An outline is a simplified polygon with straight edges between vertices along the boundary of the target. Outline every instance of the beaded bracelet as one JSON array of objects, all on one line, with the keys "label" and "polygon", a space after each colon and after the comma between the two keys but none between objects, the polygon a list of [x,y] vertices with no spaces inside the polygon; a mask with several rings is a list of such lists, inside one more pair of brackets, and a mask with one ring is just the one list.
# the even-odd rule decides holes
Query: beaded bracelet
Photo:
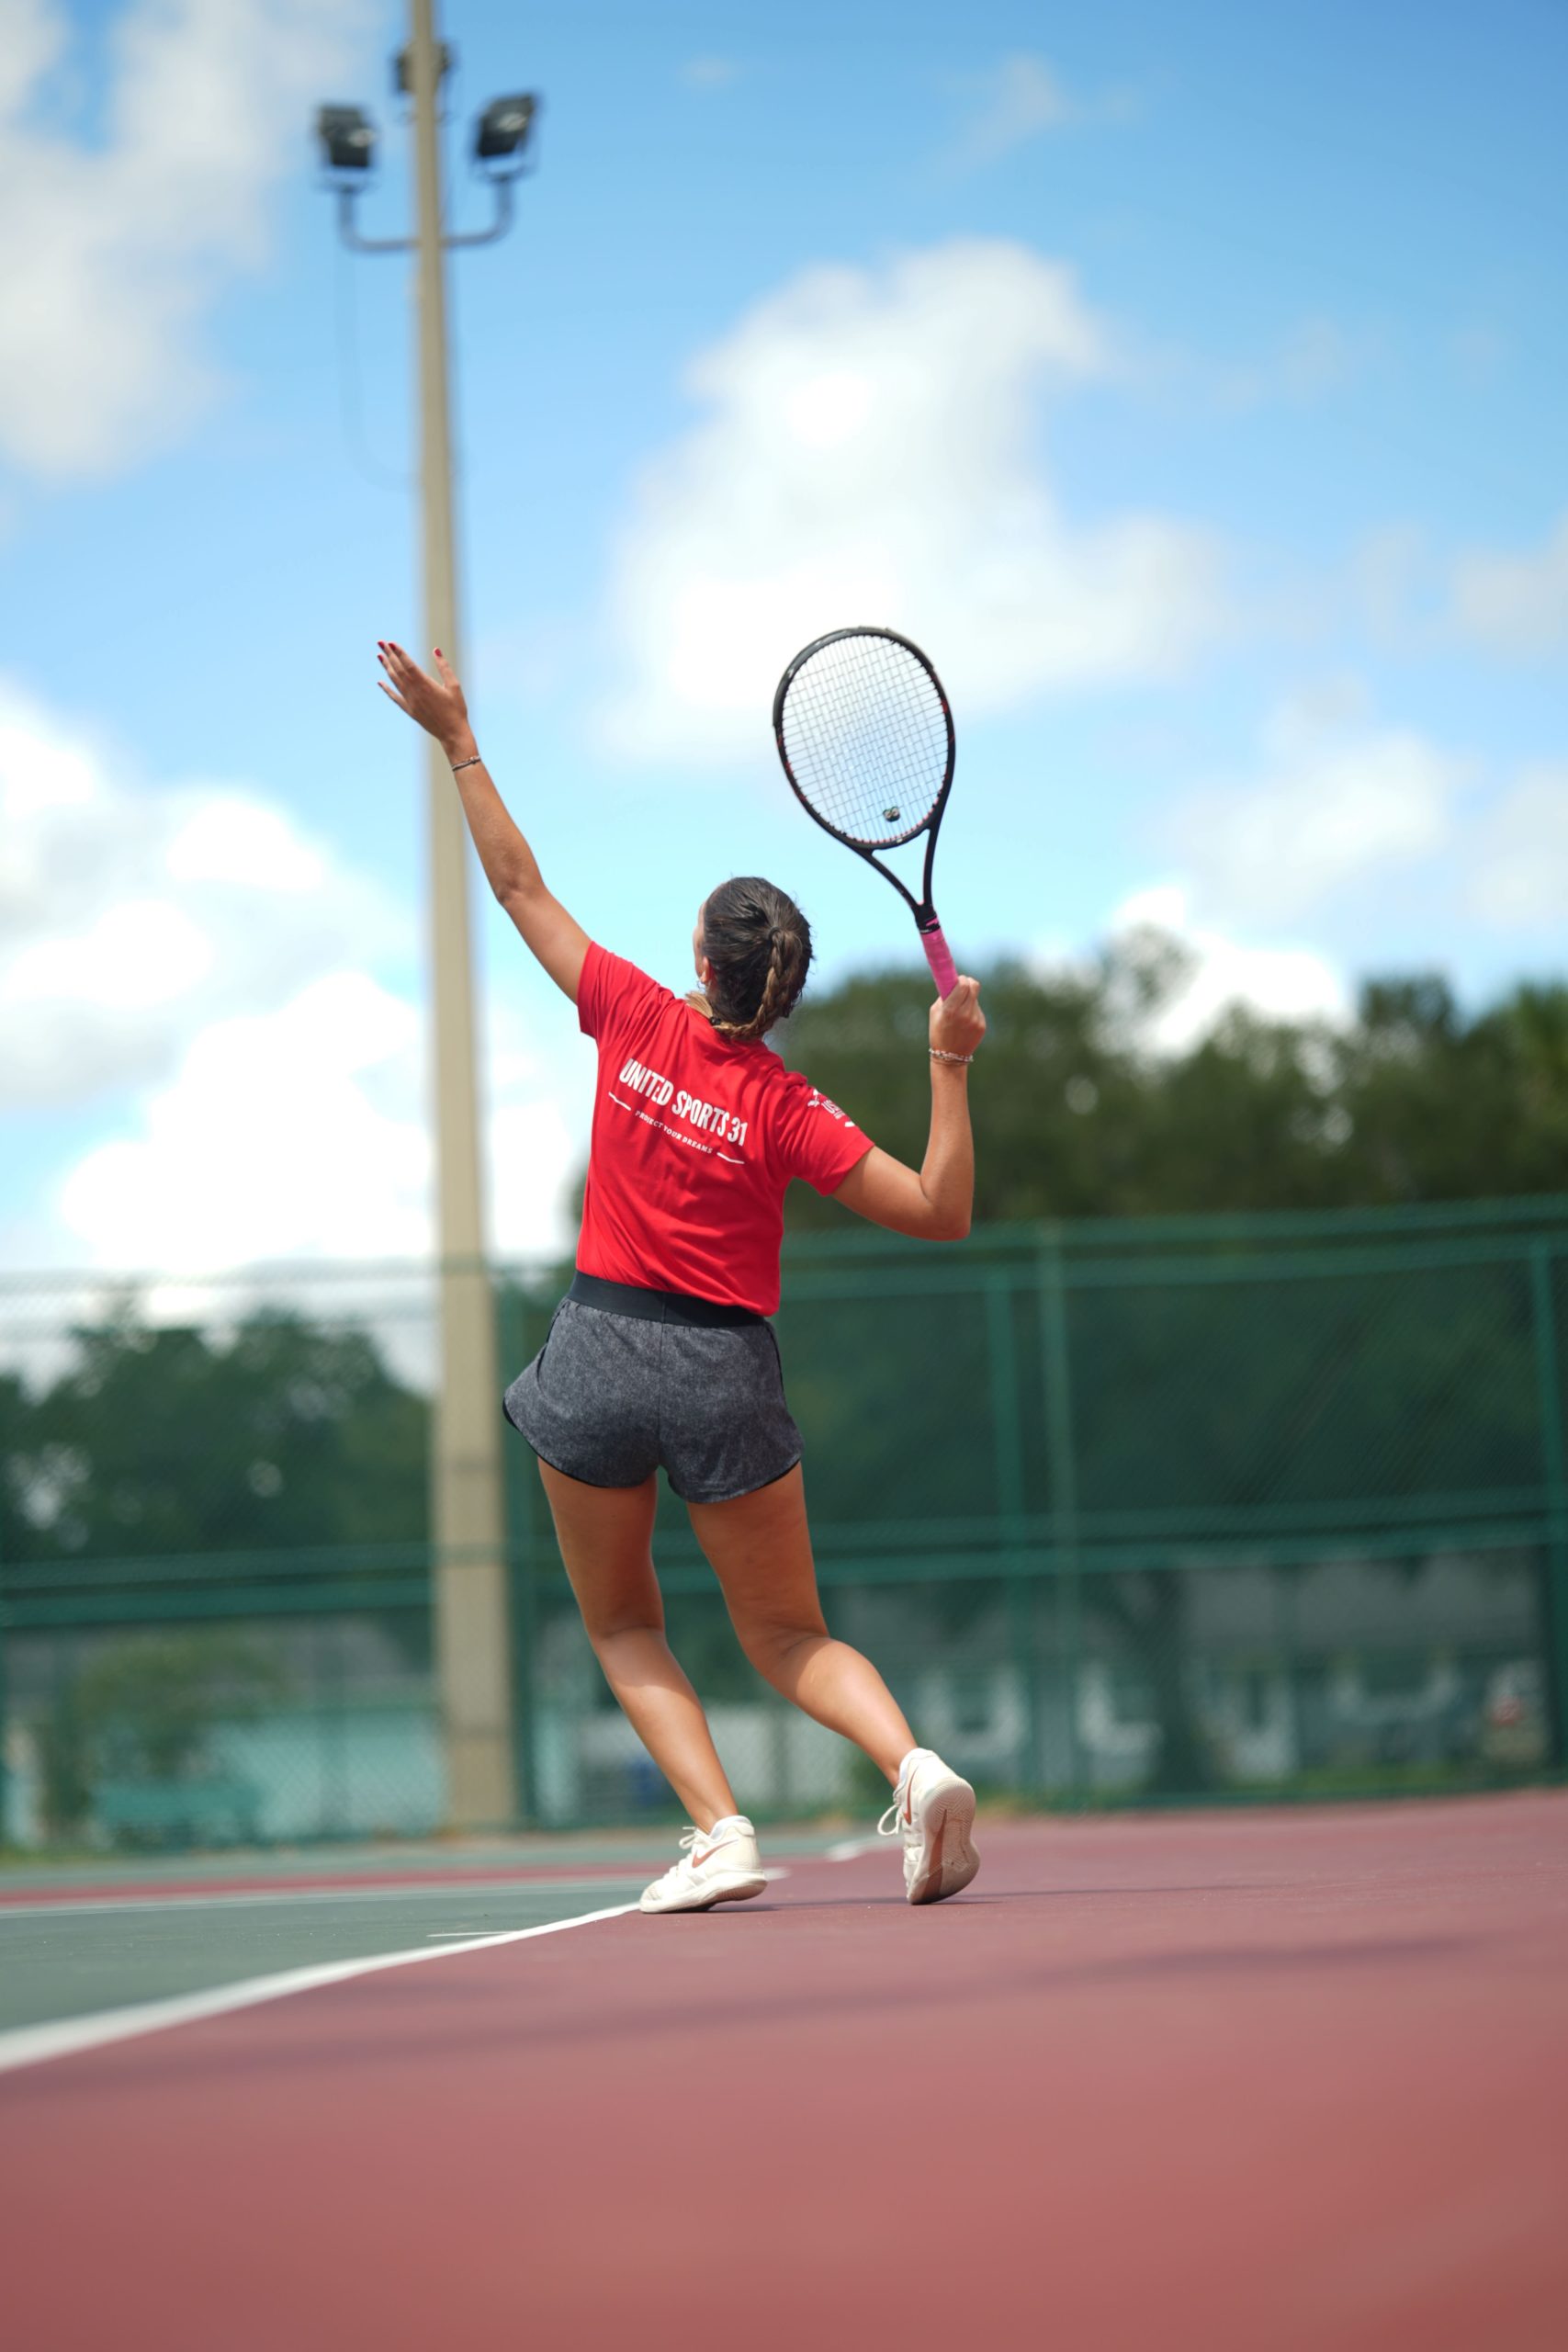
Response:
[{"label": "beaded bracelet", "polygon": [[956,1065],[967,1066],[973,1062],[974,1055],[957,1055],[946,1052],[942,1049],[929,1047],[928,1051],[931,1058]]}]

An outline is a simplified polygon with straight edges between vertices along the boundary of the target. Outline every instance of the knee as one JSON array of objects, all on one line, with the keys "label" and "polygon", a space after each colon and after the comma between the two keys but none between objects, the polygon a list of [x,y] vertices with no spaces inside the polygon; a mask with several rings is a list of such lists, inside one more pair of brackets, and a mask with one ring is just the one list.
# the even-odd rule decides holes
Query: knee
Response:
[{"label": "knee", "polygon": [[763,1620],[750,1621],[737,1628],[739,1639],[749,1662],[770,1681],[786,1674],[803,1652],[827,1636],[823,1623]]},{"label": "knee", "polygon": [[663,1610],[656,1606],[625,1605],[591,1615],[584,1611],[584,1625],[591,1645],[601,1658],[629,1644],[651,1637],[662,1641],[664,1637]]}]

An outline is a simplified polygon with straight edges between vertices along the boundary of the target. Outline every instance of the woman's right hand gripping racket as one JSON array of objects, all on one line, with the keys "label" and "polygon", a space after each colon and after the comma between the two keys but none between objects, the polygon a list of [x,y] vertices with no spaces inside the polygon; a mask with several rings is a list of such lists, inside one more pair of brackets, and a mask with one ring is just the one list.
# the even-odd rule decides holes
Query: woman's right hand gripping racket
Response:
[{"label": "woman's right hand gripping racket", "polygon": [[[954,732],[948,701],[931,662],[912,642],[887,629],[863,627],[834,631],[808,644],[787,666],[774,696],[773,725],[778,752],[789,783],[807,812],[829,834],[862,855],[900,892],[914,916],[940,996],[948,999],[958,982],[955,968],[931,900],[931,877],[936,839],[954,773]],[[919,900],[875,854],[916,839],[923,831],[928,836]]]}]

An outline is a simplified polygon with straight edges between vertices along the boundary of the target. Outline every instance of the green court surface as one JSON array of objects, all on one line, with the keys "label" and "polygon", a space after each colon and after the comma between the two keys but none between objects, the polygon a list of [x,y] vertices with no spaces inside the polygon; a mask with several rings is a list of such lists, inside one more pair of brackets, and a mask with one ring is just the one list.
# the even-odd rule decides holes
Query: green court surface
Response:
[{"label": "green court surface", "polygon": [[[370,1849],[321,1855],[202,1857],[142,1863],[82,1861],[56,1869],[8,1869],[0,1873],[0,2032],[208,1990],[295,1969],[367,1959],[540,1927],[633,1902],[648,1881],[675,1859],[675,1838],[668,1833],[554,1845],[535,1839],[399,1854]],[[832,1836],[808,1833],[769,1841],[771,1860],[826,1852]]]},{"label": "green court surface", "polygon": [[[201,1883],[352,1881],[366,1878],[405,1878],[412,1882],[491,1872],[499,1877],[519,1872],[593,1870],[624,1862],[629,1869],[655,1863],[665,1866],[676,1850],[679,1824],[666,1824],[649,1829],[557,1836],[542,1835],[265,1848],[144,1856],[79,1854],[66,1860],[0,1860],[0,1905],[17,1894],[64,1889],[123,1887],[153,1890]],[[768,1842],[798,1853],[820,1852],[847,1832],[768,1829]]]}]

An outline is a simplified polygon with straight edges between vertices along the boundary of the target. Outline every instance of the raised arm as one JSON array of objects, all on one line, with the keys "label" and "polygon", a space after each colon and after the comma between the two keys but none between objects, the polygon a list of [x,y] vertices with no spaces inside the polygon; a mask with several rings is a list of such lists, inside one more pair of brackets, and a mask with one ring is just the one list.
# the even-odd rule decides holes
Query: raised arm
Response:
[{"label": "raised arm", "polygon": [[961,976],[952,994],[932,1005],[930,1021],[931,1115],[928,1148],[919,1172],[876,1147],[853,1167],[833,1196],[866,1219],[909,1237],[934,1239],[962,1239],[970,1229],[974,1191],[974,1153],[967,1097],[968,1060],[984,1036],[987,1023],[978,1004],[979,982]]},{"label": "raised arm", "polygon": [[589,942],[586,933],[547,888],[529,843],[510,815],[478,751],[459,682],[438,648],[434,654],[437,676],[427,674],[394,642],[378,645],[382,691],[437,741],[455,772],[454,779],[475,847],[491,889],[530,949],[557,985],[575,1002]]}]

